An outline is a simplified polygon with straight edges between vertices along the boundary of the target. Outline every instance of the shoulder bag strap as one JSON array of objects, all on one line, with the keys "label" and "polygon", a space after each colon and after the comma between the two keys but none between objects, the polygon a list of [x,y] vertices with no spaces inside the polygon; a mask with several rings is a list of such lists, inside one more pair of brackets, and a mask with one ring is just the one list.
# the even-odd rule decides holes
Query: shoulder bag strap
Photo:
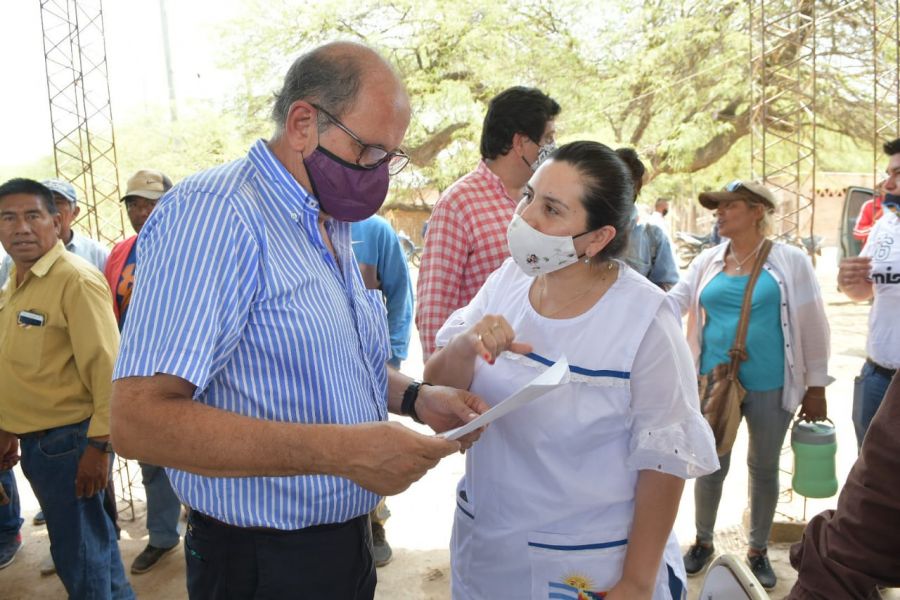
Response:
[{"label": "shoulder bag strap", "polygon": [[753,268],[745,290],[734,344],[729,353],[731,360],[729,371],[729,377],[733,377],[737,372],[740,363],[747,358],[745,347],[746,336],[749,324],[753,290],[772,246],[771,240],[766,239],[763,244],[755,260]]}]

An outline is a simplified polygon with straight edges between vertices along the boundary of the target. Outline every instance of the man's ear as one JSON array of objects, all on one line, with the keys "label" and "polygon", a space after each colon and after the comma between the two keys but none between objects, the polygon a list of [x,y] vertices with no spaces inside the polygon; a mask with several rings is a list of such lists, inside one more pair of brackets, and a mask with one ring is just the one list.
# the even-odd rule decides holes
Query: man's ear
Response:
[{"label": "man's ear", "polygon": [[78,217],[78,216],[80,212],[80,206],[76,204],[72,210],[73,219]]},{"label": "man's ear", "polygon": [[54,225],[57,236],[61,233],[61,217],[59,213],[51,214]]},{"label": "man's ear", "polygon": [[525,149],[524,151],[525,146],[530,140],[526,134],[520,133],[514,133],[512,140],[511,151],[520,156],[524,156]]},{"label": "man's ear", "polygon": [[303,100],[298,100],[291,105],[284,125],[283,138],[288,144],[290,148],[304,156],[308,156],[318,146],[318,125],[317,118],[318,112],[310,103]]}]

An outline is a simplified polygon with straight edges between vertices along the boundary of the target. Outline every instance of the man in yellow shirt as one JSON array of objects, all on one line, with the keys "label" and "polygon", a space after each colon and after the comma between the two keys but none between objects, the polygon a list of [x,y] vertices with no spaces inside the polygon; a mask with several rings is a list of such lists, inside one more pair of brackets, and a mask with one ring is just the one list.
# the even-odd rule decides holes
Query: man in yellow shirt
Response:
[{"label": "man in yellow shirt", "polygon": [[112,370],[118,346],[118,331],[109,301],[110,291],[101,274],[87,262],[66,251],[58,236],[60,221],[51,191],[42,185],[28,179],[13,179],[0,186],[0,242],[15,264],[0,294],[0,425],[0,457],[12,457],[21,443],[21,466],[45,513],[54,563],[70,598],[134,598],[133,591],[126,580],[111,520],[102,508],[102,496],[110,472],[109,409]]}]

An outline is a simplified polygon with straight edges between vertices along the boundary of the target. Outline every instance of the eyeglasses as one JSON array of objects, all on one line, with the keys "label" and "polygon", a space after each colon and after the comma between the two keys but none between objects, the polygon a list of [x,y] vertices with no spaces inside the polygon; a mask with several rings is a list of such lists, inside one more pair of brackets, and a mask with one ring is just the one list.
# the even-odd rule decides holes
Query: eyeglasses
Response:
[{"label": "eyeglasses", "polygon": [[387,162],[389,163],[388,170],[389,174],[393,176],[402,171],[409,162],[410,158],[405,152],[399,149],[390,152],[379,145],[366,144],[354,133],[336,118],[323,108],[315,104],[310,104],[320,112],[330,121],[354,140],[361,148],[355,164],[365,169],[374,169]]}]

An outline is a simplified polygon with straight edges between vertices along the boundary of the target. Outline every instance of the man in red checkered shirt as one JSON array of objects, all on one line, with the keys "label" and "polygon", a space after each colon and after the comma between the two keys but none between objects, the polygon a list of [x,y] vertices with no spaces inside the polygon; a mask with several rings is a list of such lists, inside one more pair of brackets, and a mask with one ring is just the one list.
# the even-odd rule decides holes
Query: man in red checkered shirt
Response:
[{"label": "man in red checkered shirt", "polygon": [[558,103],[538,89],[517,86],[505,90],[490,101],[483,125],[480,148],[482,159],[475,169],[458,180],[446,190],[436,204],[429,221],[418,279],[416,321],[425,360],[435,351],[435,334],[453,311],[469,303],[491,272],[497,269],[508,256],[506,232],[525,185],[541,160],[555,148],[555,119],[561,110]]}]

